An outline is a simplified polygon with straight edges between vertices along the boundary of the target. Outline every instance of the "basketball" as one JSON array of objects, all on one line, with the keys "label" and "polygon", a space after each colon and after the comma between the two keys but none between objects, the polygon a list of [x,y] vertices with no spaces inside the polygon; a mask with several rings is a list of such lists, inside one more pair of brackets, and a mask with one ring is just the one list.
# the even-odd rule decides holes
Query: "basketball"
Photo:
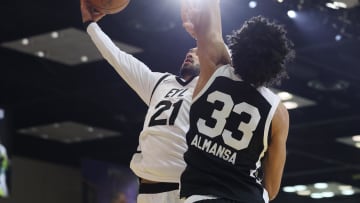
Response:
[{"label": "basketball", "polygon": [[89,5],[93,8],[102,13],[107,14],[114,14],[119,12],[126,8],[127,5],[129,4],[130,0],[88,0]]}]

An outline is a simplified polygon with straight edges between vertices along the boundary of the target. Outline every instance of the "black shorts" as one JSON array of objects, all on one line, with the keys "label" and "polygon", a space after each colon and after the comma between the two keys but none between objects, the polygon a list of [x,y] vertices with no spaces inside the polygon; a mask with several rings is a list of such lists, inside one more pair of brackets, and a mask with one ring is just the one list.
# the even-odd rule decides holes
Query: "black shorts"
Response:
[{"label": "black shorts", "polygon": [[154,194],[158,193],[167,192],[179,189],[179,184],[177,183],[140,183],[139,188],[139,194]]}]

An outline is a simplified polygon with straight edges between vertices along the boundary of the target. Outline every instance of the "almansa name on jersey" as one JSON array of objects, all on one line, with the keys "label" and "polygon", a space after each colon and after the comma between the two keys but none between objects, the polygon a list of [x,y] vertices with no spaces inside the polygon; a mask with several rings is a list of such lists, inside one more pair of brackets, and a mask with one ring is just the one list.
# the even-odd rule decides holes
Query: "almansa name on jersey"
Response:
[{"label": "almansa name on jersey", "polygon": [[235,165],[235,164],[237,153],[233,150],[212,140],[207,137],[196,134],[191,142],[191,145],[194,146],[199,149],[213,155],[231,163]]}]

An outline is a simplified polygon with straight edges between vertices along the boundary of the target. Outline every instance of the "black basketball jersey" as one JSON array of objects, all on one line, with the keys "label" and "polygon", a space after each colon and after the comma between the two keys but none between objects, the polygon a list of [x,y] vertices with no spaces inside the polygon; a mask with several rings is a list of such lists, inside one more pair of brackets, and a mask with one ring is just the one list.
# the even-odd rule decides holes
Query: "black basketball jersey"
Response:
[{"label": "black basketball jersey", "polygon": [[181,177],[181,197],[187,197],[194,195],[211,195],[245,202],[258,203],[268,202],[268,194],[261,184],[262,179],[261,162],[267,148],[269,131],[272,118],[280,100],[277,96],[265,87],[255,88],[249,84],[242,81],[238,76],[234,74],[234,69],[229,66],[222,66],[213,74],[205,86],[194,99],[190,111],[190,128],[186,136],[188,149],[184,156],[187,166]]}]

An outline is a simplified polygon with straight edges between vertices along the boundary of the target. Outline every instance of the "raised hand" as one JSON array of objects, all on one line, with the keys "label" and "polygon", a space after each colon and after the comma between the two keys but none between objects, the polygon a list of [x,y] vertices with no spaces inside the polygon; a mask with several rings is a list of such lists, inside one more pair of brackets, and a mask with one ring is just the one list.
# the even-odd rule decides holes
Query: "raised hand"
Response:
[{"label": "raised hand", "polygon": [[183,22],[183,26],[188,33],[194,38],[196,39],[197,38],[196,35],[195,27],[199,22],[200,15],[200,11],[199,9],[200,3],[204,0],[181,0],[181,17]]},{"label": "raised hand", "polygon": [[102,13],[98,11],[89,4],[88,0],[80,0],[80,6],[82,17],[82,21],[85,22],[92,21],[96,22],[100,20],[100,19],[106,15],[107,14]]}]

